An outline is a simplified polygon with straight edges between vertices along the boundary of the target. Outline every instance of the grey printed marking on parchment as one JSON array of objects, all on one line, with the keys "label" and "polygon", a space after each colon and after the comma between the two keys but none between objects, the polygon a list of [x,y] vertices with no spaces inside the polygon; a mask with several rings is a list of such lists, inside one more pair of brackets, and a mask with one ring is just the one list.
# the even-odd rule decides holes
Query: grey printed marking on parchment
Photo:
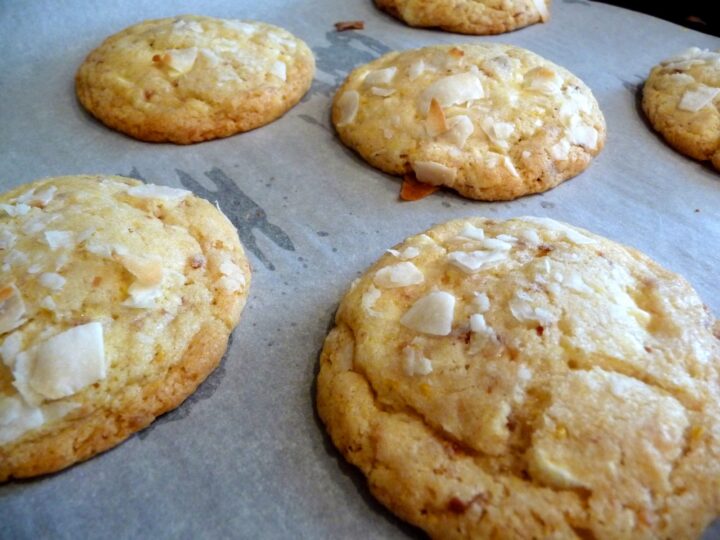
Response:
[{"label": "grey printed marking on parchment", "polygon": [[217,167],[204,174],[218,187],[216,191],[209,191],[183,170],[175,169],[181,183],[196,194],[211,201],[218,201],[223,211],[237,228],[244,247],[254,254],[269,270],[275,270],[275,266],[259,248],[253,230],[258,229],[268,238],[279,247],[288,251],[295,251],[294,244],[286,233],[278,226],[269,222],[265,211],[239,188],[236,183]]},{"label": "grey printed marking on parchment", "polygon": [[587,0],[563,0],[563,3],[570,4],[577,4],[585,6],[590,6],[593,4]]},{"label": "grey printed marking on parchment", "polygon": [[[227,352],[217,367],[197,389],[194,393],[189,396],[179,407],[159,417],[149,426],[138,433],[139,439],[143,440],[150,434],[153,429],[162,424],[184,419],[189,416],[192,406],[198,402],[210,398],[219,387],[226,374],[226,370]],[[228,342],[227,351],[231,349],[234,334],[230,334]]]},{"label": "grey printed marking on parchment", "polygon": [[330,45],[323,47],[317,47],[313,49],[316,59],[316,68],[334,81],[331,85],[316,78],[310,91],[305,97],[304,101],[314,94],[321,94],[329,97],[343,81],[349,72],[356,67],[374,60],[378,57],[391,51],[389,47],[377,40],[361,32],[355,31],[347,31],[343,32],[331,31],[326,33],[326,38]]}]

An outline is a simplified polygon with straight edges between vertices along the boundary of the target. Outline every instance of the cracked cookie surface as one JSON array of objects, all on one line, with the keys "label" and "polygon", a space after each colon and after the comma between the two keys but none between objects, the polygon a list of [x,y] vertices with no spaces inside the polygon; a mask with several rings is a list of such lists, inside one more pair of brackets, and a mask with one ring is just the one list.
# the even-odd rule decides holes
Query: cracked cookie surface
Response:
[{"label": "cracked cookie surface", "polygon": [[376,6],[412,26],[421,27],[435,27],[452,32],[481,35],[503,33],[536,23],[548,21],[550,0],[375,0]]},{"label": "cracked cookie surface", "polygon": [[81,104],[92,114],[109,127],[141,140],[187,144],[226,136],[253,129],[275,120],[296,104],[311,86],[315,68],[314,57],[306,44],[282,28],[259,22],[185,15],[177,17],[145,21],[130,27],[110,37],[89,54],[76,75],[76,91]]},{"label": "cracked cookie surface", "polygon": [[219,363],[247,297],[251,272],[234,227],[212,204],[186,191],[115,176],[74,176],[43,179],[0,195],[0,475],[0,481],[56,471],[108,449],[152,422],[156,417],[180,405]]},{"label": "cracked cookie surface", "polygon": [[590,89],[570,72],[525,49],[497,44],[433,46],[388,54],[353,71],[334,97],[332,120],[343,143],[359,153],[368,163],[385,172],[396,175],[414,174],[420,182],[448,187],[469,198],[484,200],[509,200],[528,194],[545,191],[582,172],[602,149],[605,139],[605,120]]},{"label": "cracked cookie surface", "polygon": [[716,170],[720,170],[720,50],[714,52],[697,48],[692,48],[680,54],[664,61],[652,69],[643,88],[642,108],[653,126],[677,151],[701,161],[710,161]]},{"label": "cracked cookie surface", "polygon": [[697,538],[720,510],[720,410],[717,402],[719,343],[713,332],[715,321],[688,283],[638,252],[577,228],[544,218],[519,218],[502,222],[477,218],[447,222],[410,238],[384,256],[354,283],[341,303],[321,355],[317,391],[317,409],[337,449],[367,476],[372,493],[397,515],[439,538]]}]

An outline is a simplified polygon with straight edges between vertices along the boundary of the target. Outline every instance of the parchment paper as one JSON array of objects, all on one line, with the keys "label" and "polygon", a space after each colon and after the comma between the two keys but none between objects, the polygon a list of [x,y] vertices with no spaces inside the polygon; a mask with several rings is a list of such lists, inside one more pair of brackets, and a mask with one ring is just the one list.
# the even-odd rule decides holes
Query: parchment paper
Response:
[{"label": "parchment paper", "polygon": [[[720,265],[720,174],[673,151],[646,126],[637,106],[637,88],[655,63],[690,46],[720,48],[720,40],[640,14],[583,0],[555,0],[551,22],[488,39],[412,29],[377,11],[369,0],[235,0],[126,2],[95,0],[0,0],[0,188],[5,189],[45,176],[86,173],[124,174],[191,190],[219,203],[237,225],[255,270],[249,303],[222,365],[183,406],[113,450],[56,475],[0,486],[0,538],[219,538],[403,538],[421,533],[396,519],[372,499],[360,474],[343,462],[326,437],[314,411],[314,382],[318,356],[336,306],[350,282],[388,247],[438,222],[471,214],[500,218],[522,215],[547,216],[573,223],[638,248],[689,279],[716,314],[720,313],[716,270]],[[329,125],[330,96],[349,70],[388,51],[430,44],[488,40],[524,46],[570,69],[592,88],[607,118],[609,138],[605,149],[585,173],[549,192],[508,203],[482,204],[443,191],[416,203],[398,203],[399,181],[369,167],[340,144]],[[81,109],[74,96],[74,73],[88,52],[109,35],[141,20],[184,13],[257,19],[283,26],[308,42],[317,56],[318,72],[310,94],[282,119],[247,134],[191,146],[141,143],[103,127]],[[333,22],[364,19],[365,31],[336,33]]]}]

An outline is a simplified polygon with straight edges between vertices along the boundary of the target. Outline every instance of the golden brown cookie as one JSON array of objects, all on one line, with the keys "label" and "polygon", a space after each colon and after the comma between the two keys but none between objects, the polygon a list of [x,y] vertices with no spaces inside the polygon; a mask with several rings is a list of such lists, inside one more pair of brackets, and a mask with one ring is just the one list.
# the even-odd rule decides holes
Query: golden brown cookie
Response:
[{"label": "golden brown cookie", "polygon": [[122,177],[72,176],[40,180],[0,195],[0,439],[0,481],[54,472],[112,447],[179,404],[194,391],[220,361],[247,297],[251,272],[234,227],[212,204],[184,190],[149,184]]},{"label": "golden brown cookie", "polygon": [[506,200],[547,190],[583,171],[603,147],[605,139],[605,120],[588,86],[571,73],[529,51],[517,47],[487,43],[467,45],[439,45],[408,51],[390,53],[353,71],[335,96],[332,119],[341,140],[372,165],[388,173],[397,175],[414,174],[420,182],[448,187],[469,198],[484,200]]},{"label": "golden brown cookie", "polygon": [[296,104],[310,87],[314,73],[314,57],[306,44],[285,30],[265,23],[185,15],[178,17],[146,21],[130,27],[108,38],[88,56],[76,74],[76,89],[79,100],[88,111],[109,127],[141,140],[187,144],[226,136],[253,129],[275,120]]},{"label": "golden brown cookie", "polygon": [[642,103],[643,109],[654,128],[663,135],[667,142],[680,152],[701,161],[710,161],[715,168],[720,170],[720,50],[714,52],[697,48],[691,48],[683,53],[662,62],[653,68],[644,86]]},{"label": "golden brown cookie", "polygon": [[504,33],[539,22],[546,22],[549,18],[550,0],[375,0],[376,6],[413,27],[436,27],[452,32],[481,35]]},{"label": "golden brown cookie", "polygon": [[714,319],[688,283],[635,250],[547,218],[521,218],[503,221],[474,218],[441,224],[394,247],[356,281],[342,301],[321,356],[317,390],[317,410],[340,453],[367,476],[371,492],[394,513],[438,538],[597,539],[697,538],[720,510],[720,414],[718,376],[720,345],[712,330]]}]

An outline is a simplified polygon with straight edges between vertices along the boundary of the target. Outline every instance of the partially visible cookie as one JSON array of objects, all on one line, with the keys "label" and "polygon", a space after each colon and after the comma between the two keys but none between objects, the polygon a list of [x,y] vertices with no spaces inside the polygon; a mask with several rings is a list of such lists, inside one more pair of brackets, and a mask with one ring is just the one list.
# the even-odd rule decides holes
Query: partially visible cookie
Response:
[{"label": "partially visible cookie", "polygon": [[354,283],[341,303],[322,352],[317,385],[317,409],[335,445],[348,461],[363,470],[373,494],[398,516],[424,529],[434,538],[695,539],[720,511],[720,385],[720,342],[713,332],[714,318],[688,283],[635,250],[548,218],[521,218],[502,221],[474,218],[445,222],[394,247]]},{"label": "partially visible cookie", "polygon": [[508,32],[534,23],[545,22],[549,19],[550,0],[375,0],[376,6],[412,26],[419,27],[438,27],[444,30],[458,33],[482,35]]},{"label": "partially visible cookie", "polygon": [[73,176],[47,179],[21,186],[0,197],[0,482],[59,470],[114,446],[184,401],[218,364],[246,300],[250,281],[250,270],[234,226],[212,204],[186,191],[120,177]]},{"label": "partially visible cookie", "polygon": [[130,27],[108,38],[85,59],[76,76],[77,96],[84,107],[107,126],[141,140],[187,144],[227,136],[259,127],[276,119],[296,104],[310,87],[314,74],[314,56],[304,42],[281,28],[259,22],[185,15],[178,17],[145,21]]},{"label": "partially visible cookie", "polygon": [[644,85],[642,104],[643,109],[654,128],[663,135],[667,142],[680,152],[701,161],[710,161],[715,168],[720,170],[720,50],[714,52],[697,48],[692,48],[679,55],[666,60],[654,67]]},{"label": "partially visible cookie", "polygon": [[605,120],[589,88],[570,72],[529,51],[517,47],[487,43],[464,45],[440,45],[388,54],[352,71],[334,98],[332,120],[342,141],[372,165],[388,173],[398,175],[414,173],[421,182],[449,187],[470,198],[484,200],[506,200],[547,190],[583,171],[603,147],[605,139]]}]

